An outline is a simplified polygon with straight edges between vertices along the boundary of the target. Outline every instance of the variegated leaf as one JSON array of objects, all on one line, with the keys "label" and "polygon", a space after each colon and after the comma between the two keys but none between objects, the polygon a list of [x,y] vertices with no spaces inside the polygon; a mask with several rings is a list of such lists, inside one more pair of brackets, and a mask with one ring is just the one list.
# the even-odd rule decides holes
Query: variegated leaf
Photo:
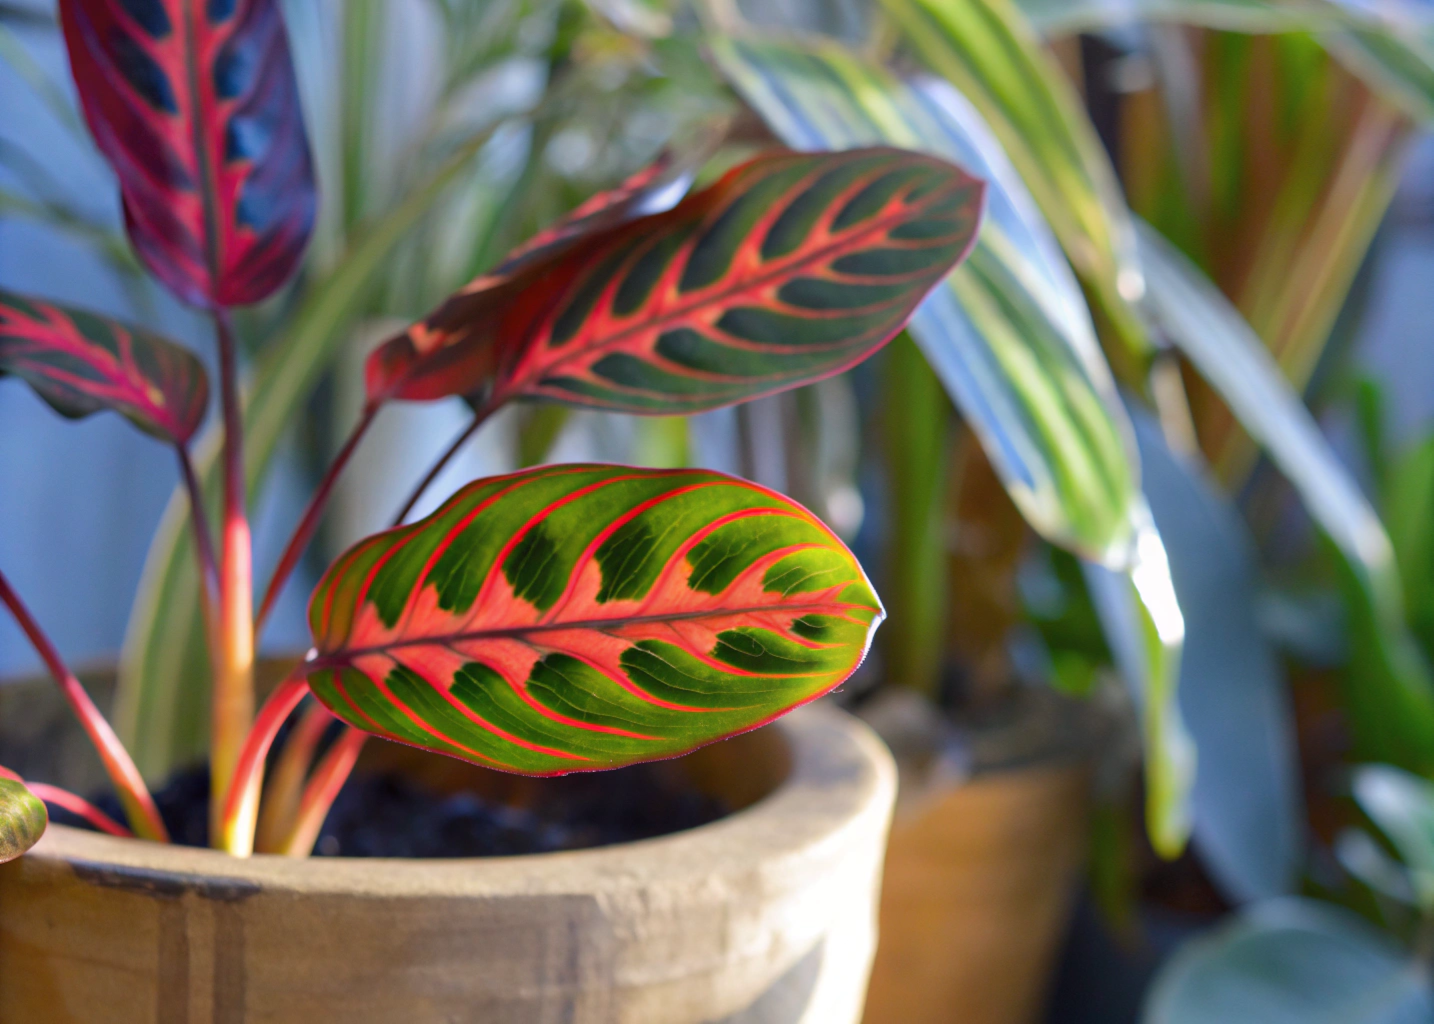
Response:
[{"label": "variegated leaf", "polygon": [[38,842],[48,825],[48,814],[43,802],[26,788],[23,783],[12,778],[0,776],[0,865],[21,856]]},{"label": "variegated leaf", "polygon": [[319,585],[309,609],[315,645],[307,673],[314,695],[346,722],[378,735],[507,771],[540,776],[603,769],[665,757],[759,726],[839,685],[856,669],[884,612],[855,558],[825,525],[792,501],[750,483],[708,471],[652,471],[613,466],[578,465],[543,468],[471,483],[425,521],[370,537],[341,556]]},{"label": "variegated leaf", "polygon": [[119,176],[129,236],[145,264],[181,299],[201,307],[246,305],[260,301],[276,290],[297,268],[317,213],[314,176],[286,34],[277,0],[60,0],[60,15],[83,111],[97,143]]},{"label": "variegated leaf", "polygon": [[0,376],[12,374],[25,380],[46,402],[63,415],[77,419],[102,410],[117,410],[150,435],[185,445],[203,420],[208,398],[208,382],[201,362],[189,351],[169,341],[90,313],[67,309],[0,290]]},{"label": "variegated leaf", "polygon": [[948,163],[929,156],[883,148],[832,154],[771,153],[742,165],[669,211],[610,226],[528,260],[510,275],[480,278],[427,319],[375,351],[368,364],[369,399],[428,399],[459,394],[498,403],[513,398],[537,398],[638,413],[687,413],[710,409],[811,382],[860,362],[899,331],[926,293],[962,259],[975,237],[984,195],[984,185]]}]

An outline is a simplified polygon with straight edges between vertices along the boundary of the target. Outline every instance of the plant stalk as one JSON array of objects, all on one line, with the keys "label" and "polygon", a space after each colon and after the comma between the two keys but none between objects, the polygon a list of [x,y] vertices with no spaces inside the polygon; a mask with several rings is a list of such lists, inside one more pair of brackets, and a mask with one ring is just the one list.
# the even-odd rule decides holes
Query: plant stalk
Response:
[{"label": "plant stalk", "polygon": [[252,541],[247,513],[242,414],[240,402],[236,341],[228,311],[220,307],[214,313],[220,360],[224,429],[224,513],[220,576],[218,646],[211,712],[211,836],[221,837],[222,810],[232,785],[242,746],[254,716],[254,647]]},{"label": "plant stalk", "polygon": [[305,857],[311,854],[320,832],[334,801],[351,773],[369,734],[349,726],[325,755],[305,787],[293,828],[278,851],[288,857]]},{"label": "plant stalk", "polygon": [[314,493],[289,542],[272,576],[255,620],[254,633],[260,635],[277,600],[318,526],[338,479],[376,416],[379,406],[370,403],[364,409],[358,422],[345,443],[330,465]]},{"label": "plant stalk", "polygon": [[490,416],[501,407],[502,402],[491,400],[476,410],[472,421],[454,440],[435,463],[414,490],[393,520],[393,526],[401,525],[424,494],[450,462]]},{"label": "plant stalk", "polygon": [[304,665],[300,666],[273,693],[260,711],[240,750],[235,769],[222,807],[216,834],[217,846],[234,856],[247,857],[253,854],[259,798],[264,776],[265,759],[281,726],[309,691]]},{"label": "plant stalk", "polygon": [[58,651],[10,585],[4,575],[0,572],[0,601],[6,605],[47,667],[96,750],[124,806],[135,833],[143,838],[168,843],[169,836],[148,788],[130,756],[108,723],[90,698],[82,685],[65,664]]},{"label": "plant stalk", "polygon": [[279,755],[270,780],[264,791],[256,838],[256,849],[261,852],[272,853],[280,850],[297,819],[306,782],[319,744],[334,718],[323,705],[315,701],[306,708],[289,734]]}]

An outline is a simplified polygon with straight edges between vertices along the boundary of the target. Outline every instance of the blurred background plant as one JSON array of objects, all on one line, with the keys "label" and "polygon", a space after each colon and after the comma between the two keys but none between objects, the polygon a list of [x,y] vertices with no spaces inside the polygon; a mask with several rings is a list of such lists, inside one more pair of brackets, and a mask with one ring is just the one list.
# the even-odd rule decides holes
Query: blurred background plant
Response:
[{"label": "blurred background plant", "polygon": [[[1408,440],[1430,346],[1387,312],[1429,284],[1399,277],[1400,226],[1428,231],[1427,195],[1405,185],[1434,107],[1434,14],[1409,0],[287,0],[285,5],[326,203],[303,274],[278,298],[240,323],[251,357],[249,474],[272,521],[294,519],[293,480],[318,473],[358,412],[360,358],[394,321],[409,321],[556,216],[640,167],[662,149],[722,141],[704,176],[767,144],[830,148],[882,141],[952,156],[995,185],[978,249],[880,361],[812,388],[704,417],[642,420],[533,405],[505,418],[492,443],[453,464],[431,502],[476,474],[558,458],[704,465],[738,472],[795,495],[829,520],[876,570],[892,616],[855,702],[897,684],[950,723],[995,716],[1033,686],[1078,695],[1136,723],[1147,763],[1144,786],[1132,786],[1125,744],[1113,744],[1092,835],[1091,894],[1128,974],[1139,975],[1174,920],[1180,936],[1235,915],[1172,961],[1147,1007],[1153,1021],[1306,1020],[1305,1005],[1362,1006],[1348,1020],[1427,1020],[1428,907],[1419,895],[1431,812],[1424,779],[1434,771],[1434,440]],[[48,2],[8,0],[0,5],[0,279],[155,323],[191,341],[206,333],[138,274],[111,209],[94,203],[104,171],[77,121]],[[116,725],[168,738],[136,754],[143,771],[158,778],[203,750],[203,659],[182,501],[172,498],[143,566],[140,595],[126,627]],[[390,518],[371,481],[402,494],[466,421],[461,407],[413,407],[381,424],[357,460],[313,563]],[[145,525],[158,517],[169,466],[148,466],[98,425],[72,511]],[[45,431],[7,390],[0,422],[29,438],[6,521],[49,481]],[[20,585],[80,563],[46,549],[83,532],[65,519],[12,532]],[[142,552],[115,547],[103,608],[139,574]],[[69,614],[78,652],[122,625]],[[1058,1019],[1080,1020],[1081,986],[1057,988]],[[1126,1011],[1108,998],[1096,1020],[1126,1020],[1139,996]],[[36,161],[67,137],[63,169]],[[301,641],[277,627],[267,641],[278,651]],[[1349,830],[1369,819],[1390,842]],[[65,599],[33,584],[37,606]],[[1321,956],[1365,966],[1325,970]]]}]

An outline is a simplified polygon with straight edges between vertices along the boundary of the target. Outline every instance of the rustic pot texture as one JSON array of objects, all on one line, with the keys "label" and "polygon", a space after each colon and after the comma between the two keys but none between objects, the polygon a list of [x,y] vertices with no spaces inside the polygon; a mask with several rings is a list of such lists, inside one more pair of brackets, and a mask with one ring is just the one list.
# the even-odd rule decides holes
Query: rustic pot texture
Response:
[{"label": "rustic pot texture", "polygon": [[864,1024],[1034,1024],[1041,1019],[1048,984],[1071,914],[1086,852],[1093,772],[1092,737],[1100,727],[1086,708],[1042,697],[1023,704],[1009,724],[960,739],[957,758],[933,749],[928,736],[917,742],[890,716],[877,727],[899,751],[901,790],[889,841],[879,914],[881,940],[872,975]]},{"label": "rustic pot texture", "polygon": [[161,846],[55,826],[29,855],[0,868],[0,1024],[380,1024],[557,1024],[854,1024],[859,1020],[875,941],[875,909],[896,776],[889,754],[864,724],[819,704],[800,710],[773,726],[702,750],[680,762],[698,784],[744,808],[711,825],[657,839],[587,851],[482,860],[234,859],[212,851]]}]

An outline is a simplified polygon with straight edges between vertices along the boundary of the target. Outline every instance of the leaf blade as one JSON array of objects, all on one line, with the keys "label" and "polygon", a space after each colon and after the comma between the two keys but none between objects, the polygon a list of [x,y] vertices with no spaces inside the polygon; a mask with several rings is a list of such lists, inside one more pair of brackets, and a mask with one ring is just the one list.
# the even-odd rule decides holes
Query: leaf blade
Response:
[{"label": "leaf blade", "polygon": [[97,143],[119,176],[127,230],[142,260],[179,298],[199,307],[246,305],[259,302],[279,288],[298,266],[315,221],[317,202],[313,168],[282,16],[275,0],[199,4],[190,0],[150,0],[142,5],[115,0],[61,0],[60,17],[83,112]]},{"label": "leaf blade", "polygon": [[822,155],[782,152],[756,157],[668,211],[634,219],[509,262],[518,269],[475,281],[419,325],[376,350],[368,365],[370,401],[484,395],[492,405],[513,398],[538,398],[626,412],[668,414],[704,411],[811,382],[860,362],[898,332],[922,298],[966,253],[975,236],[984,192],[980,182],[932,157],[883,148]]},{"label": "leaf blade", "polygon": [[39,841],[48,824],[48,813],[43,802],[16,779],[0,776],[0,865],[15,859],[22,855]]},{"label": "leaf blade", "polygon": [[613,466],[579,465],[541,468],[472,483],[426,520],[368,538],[340,557],[315,592],[310,612],[316,651],[307,673],[315,696],[348,724],[395,740],[508,771],[536,776],[602,769],[671,756],[758,726],[840,685],[860,663],[884,611],[853,556],[819,520],[791,501],[747,482],[708,471],[652,471]]},{"label": "leaf blade", "polygon": [[208,382],[201,362],[177,344],[99,316],[54,305],[0,290],[0,377],[9,374],[25,380],[54,410],[69,418],[81,418],[103,410],[119,412],[145,432],[180,445],[186,445],[203,420],[208,400]]}]

